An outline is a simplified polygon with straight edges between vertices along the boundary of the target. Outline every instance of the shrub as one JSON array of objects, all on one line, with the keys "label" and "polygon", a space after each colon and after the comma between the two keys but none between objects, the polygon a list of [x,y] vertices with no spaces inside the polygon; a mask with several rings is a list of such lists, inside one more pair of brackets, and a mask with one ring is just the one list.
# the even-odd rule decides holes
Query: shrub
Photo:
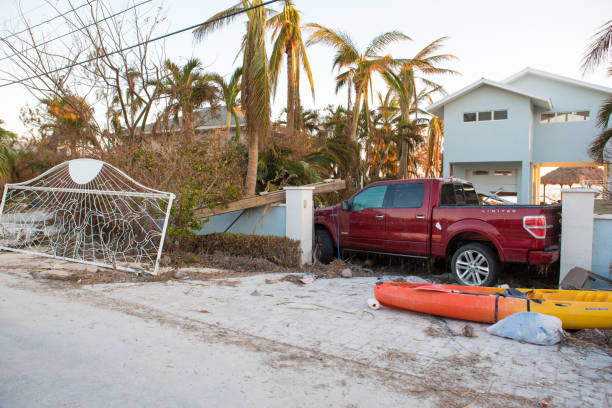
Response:
[{"label": "shrub", "polygon": [[193,236],[188,236],[183,238],[178,241],[178,247],[183,251],[197,253],[209,253],[220,252],[228,255],[256,257],[265,259],[274,263],[280,266],[291,267],[300,267],[301,250],[299,247],[299,241],[293,240],[285,237],[223,233],[214,233],[212,234]]}]

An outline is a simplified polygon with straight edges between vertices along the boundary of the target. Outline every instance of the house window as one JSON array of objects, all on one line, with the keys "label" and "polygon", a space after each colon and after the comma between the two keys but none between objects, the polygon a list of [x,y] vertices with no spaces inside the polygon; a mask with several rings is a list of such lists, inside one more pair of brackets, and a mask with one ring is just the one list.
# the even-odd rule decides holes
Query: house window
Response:
[{"label": "house window", "polygon": [[494,112],[494,120],[504,120],[508,118],[508,111],[506,110],[497,110],[495,111]]},{"label": "house window", "polygon": [[551,123],[555,118],[555,113],[542,113],[541,116],[540,123]]},{"label": "house window", "polygon": [[476,121],[476,113],[465,113],[464,112],[463,117],[464,122],[472,122]]},{"label": "house window", "polygon": [[575,111],[577,112],[572,112],[570,121],[585,121],[589,120],[590,115],[590,111]]},{"label": "house window", "polygon": [[481,121],[488,121],[492,119],[492,115],[491,111],[485,111],[481,112],[478,112],[478,120]]},{"label": "house window", "polygon": [[571,113],[573,112],[558,112],[556,115],[556,122],[567,122],[568,120],[569,115],[573,114]]},{"label": "house window", "polygon": [[472,175],[475,176],[484,176],[489,175],[489,171],[485,170],[474,170],[473,172],[472,170]]},{"label": "house window", "polygon": [[551,112],[541,113],[540,123],[550,123],[567,122],[582,121],[586,121],[590,119],[590,111],[567,111],[565,112]]},{"label": "house window", "polygon": [[494,173],[495,176],[512,176],[512,174],[513,174],[511,170],[495,170]]},{"label": "house window", "polygon": [[487,111],[473,112],[463,113],[463,121],[466,122],[484,121],[497,120],[504,120],[508,118],[508,110],[496,110],[494,111]]}]

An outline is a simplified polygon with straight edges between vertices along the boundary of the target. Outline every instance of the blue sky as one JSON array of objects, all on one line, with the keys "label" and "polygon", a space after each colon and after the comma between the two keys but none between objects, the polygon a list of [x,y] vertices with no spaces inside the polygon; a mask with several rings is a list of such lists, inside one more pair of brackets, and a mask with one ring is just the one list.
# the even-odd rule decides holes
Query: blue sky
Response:
[{"label": "blue sky", "polygon": [[[579,69],[582,56],[590,38],[602,24],[612,17],[612,1],[589,0],[582,2],[558,0],[554,1],[436,1],[420,2],[393,0],[295,0],[296,5],[303,13],[303,22],[312,22],[348,32],[360,47],[365,47],[374,36],[383,32],[397,29],[412,37],[413,41],[407,41],[389,48],[389,52],[397,57],[410,57],[425,45],[438,37],[450,36],[445,51],[460,58],[448,67],[460,71],[461,76],[436,78],[450,93],[482,77],[500,80],[528,66],[546,71],[612,87],[612,82],[602,71],[583,77]],[[181,63],[193,56],[201,59],[207,70],[229,75],[233,71],[234,61],[244,27],[241,20],[209,36],[202,43],[195,43],[188,32],[165,40],[166,56]],[[346,91],[337,96],[334,92],[334,74],[331,69],[332,51],[323,45],[309,47],[309,57],[314,75],[316,98],[313,103],[306,81],[303,82],[302,101],[306,108],[322,108],[331,103],[346,103]],[[237,1],[168,0],[163,3],[167,18],[162,25],[161,33],[198,23]],[[23,126],[19,119],[19,110],[26,104],[37,103],[21,86],[0,88],[0,117],[9,129],[23,131]],[[21,6],[32,24],[47,18],[54,13],[44,0],[21,0]],[[0,22],[0,29],[16,24],[17,8],[15,0],[3,0],[3,18],[8,19]],[[275,117],[280,111],[286,98],[285,83],[281,81],[274,103]],[[125,1],[106,0],[116,11],[125,8]],[[50,0],[60,9],[65,9],[65,0]],[[384,85],[379,81],[376,88],[384,92]],[[75,0],[72,4],[82,4]]]}]

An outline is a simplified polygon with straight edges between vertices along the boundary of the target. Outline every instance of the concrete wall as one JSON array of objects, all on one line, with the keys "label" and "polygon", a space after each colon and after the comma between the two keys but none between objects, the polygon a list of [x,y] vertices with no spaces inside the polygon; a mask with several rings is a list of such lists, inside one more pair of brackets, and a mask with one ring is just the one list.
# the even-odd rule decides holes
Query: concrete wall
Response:
[{"label": "concrete wall", "polygon": [[[597,274],[608,278],[612,278],[610,271],[610,266],[612,263],[612,214],[606,215],[595,215],[594,219],[592,253],[592,264],[591,271]],[[610,286],[606,284],[605,286]]]},{"label": "concrete wall", "polygon": [[205,224],[198,234],[206,234],[218,232],[223,232],[249,234],[280,236],[286,236],[285,228],[286,208],[284,204],[269,207],[264,216],[264,207],[251,208],[243,211],[237,211],[210,217],[210,222]]},{"label": "concrete wall", "polygon": [[591,162],[587,152],[589,143],[601,131],[596,125],[596,115],[604,99],[609,95],[604,92],[547,78],[533,74],[529,74],[508,83],[513,87],[533,95],[551,99],[554,112],[586,110],[590,111],[590,120],[584,121],[540,124],[540,115],[544,110],[538,108],[534,109],[533,132],[533,149],[532,162]]},{"label": "concrete wall", "polygon": [[285,187],[286,195],[286,203],[267,207],[263,206],[212,216],[198,233],[203,235],[213,233],[222,232],[261,235],[284,236],[299,241],[302,254],[301,264],[312,264],[313,225],[313,196],[314,186],[297,186],[295,187]]},{"label": "concrete wall", "polygon": [[[610,267],[612,260],[612,215],[597,215],[593,214],[595,196],[598,192],[592,189],[578,188],[562,189],[562,232],[561,237],[560,282],[573,267],[580,267],[591,271],[596,274],[611,280]],[[609,288],[610,284],[602,280],[598,280],[592,284],[594,288]]]},{"label": "concrete wall", "polygon": [[308,264],[312,263],[312,248],[313,240],[314,220],[313,195],[314,187],[302,186],[289,186],[283,188],[286,192],[286,236],[291,239],[298,240],[302,251],[302,264]]},{"label": "concrete wall", "polygon": [[592,189],[578,188],[574,189],[562,189],[562,220],[560,274],[559,282],[561,282],[568,272],[575,267],[580,267],[588,270],[592,267],[593,241],[593,229],[594,197],[597,191]]}]

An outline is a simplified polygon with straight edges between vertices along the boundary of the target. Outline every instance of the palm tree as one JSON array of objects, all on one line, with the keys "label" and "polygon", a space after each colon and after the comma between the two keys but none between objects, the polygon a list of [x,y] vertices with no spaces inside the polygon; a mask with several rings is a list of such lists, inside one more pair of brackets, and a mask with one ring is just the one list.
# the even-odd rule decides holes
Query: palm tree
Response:
[{"label": "palm tree", "polygon": [[247,171],[245,183],[246,195],[254,195],[256,186],[259,146],[259,141],[266,136],[270,123],[270,80],[265,38],[267,23],[267,11],[262,5],[262,0],[241,0],[239,3],[211,17],[210,20],[219,19],[212,23],[200,25],[194,32],[195,38],[200,41],[209,33],[239,18],[237,13],[244,10],[248,18],[242,46],[243,61],[242,68],[241,95],[242,105],[245,111],[249,143]]},{"label": "palm tree", "polygon": [[240,103],[238,97],[241,85],[240,81],[242,73],[242,67],[238,67],[233,73],[228,82],[226,82],[222,76],[218,74],[210,74],[210,78],[218,85],[221,91],[221,95],[226,107],[227,113],[227,121],[228,141],[231,136],[230,134],[231,130],[231,121],[233,117],[236,126],[235,141],[237,144],[240,140],[240,128],[238,110]]},{"label": "palm tree", "polygon": [[[405,120],[401,118],[396,126],[397,137],[399,140],[401,146],[406,146],[406,151],[409,153],[414,152],[419,144],[423,143],[423,138],[422,134],[427,126],[428,120],[423,118],[419,119],[414,119]],[[417,177],[418,164],[416,158],[412,155],[407,155],[406,172],[405,179],[409,175],[413,177]]]},{"label": "palm tree", "polygon": [[0,119],[0,175],[5,176],[9,182],[14,180],[11,180],[11,170],[14,166],[15,158],[18,153],[13,149],[13,145],[17,139],[17,135],[10,131],[3,128],[4,121]]},{"label": "palm tree", "polygon": [[322,174],[322,178],[334,177],[337,178],[345,178],[355,169],[359,159],[359,148],[356,142],[351,141],[348,137],[346,126],[348,117],[348,112],[341,106],[334,107],[330,105],[324,109],[324,114],[320,121],[318,137],[322,143],[319,148],[306,156],[305,161],[317,169]]},{"label": "palm tree", "polygon": [[313,98],[315,94],[312,74],[301,32],[300,13],[294,6],[292,0],[285,0],[283,10],[269,19],[268,24],[273,30],[272,36],[274,43],[270,59],[271,84],[275,93],[278,82],[283,55],[286,55],[287,82],[287,127],[288,136],[293,136],[300,127],[301,103],[299,93],[299,75],[301,66],[307,74]]},{"label": "palm tree", "polygon": [[[457,58],[451,54],[437,54],[447,37],[441,37],[432,42],[422,49],[412,58],[402,63],[397,71],[391,70],[384,73],[384,77],[390,89],[392,89],[396,95],[400,104],[401,120],[408,122],[411,113],[418,119],[419,107],[419,95],[416,91],[417,87],[416,83],[418,78],[430,88],[428,95],[429,96],[434,92],[443,92],[442,87],[437,84],[432,82],[425,78],[420,78],[415,75],[415,72],[420,72],[424,74],[457,74],[457,72],[452,70],[438,67],[439,63],[448,61]],[[400,178],[406,178],[408,174],[408,141],[402,141],[400,156]]]},{"label": "palm tree", "polygon": [[207,75],[202,74],[201,69],[201,62],[197,59],[191,58],[182,68],[169,60],[165,61],[165,67],[170,74],[161,82],[161,94],[169,97],[170,99],[166,110],[174,116],[174,121],[179,124],[179,114],[182,114],[182,127],[188,136],[194,136],[193,111],[207,101],[213,103],[217,96],[217,90],[212,84],[212,79]]},{"label": "palm tree", "polygon": [[320,130],[320,125],[319,110],[305,110],[301,112],[301,119],[300,119],[304,132],[309,136],[315,136]]},{"label": "palm tree", "polygon": [[[609,63],[607,70],[608,76],[612,76],[612,61],[610,57],[612,38],[612,19],[601,26],[600,31],[596,33],[586,55],[584,56],[582,66],[583,74],[593,70],[600,65],[604,63]],[[608,97],[604,101],[598,113],[597,118],[598,125],[604,130],[592,141],[589,149],[589,153],[593,160],[603,162],[603,152],[606,145],[612,138],[612,128],[608,128],[612,112],[612,97]]]},{"label": "palm tree", "polygon": [[357,141],[357,130],[362,104],[362,97],[367,110],[367,102],[372,83],[373,74],[377,72],[382,74],[394,66],[401,64],[404,60],[393,59],[391,55],[380,56],[386,47],[393,42],[411,39],[400,31],[392,31],[376,36],[362,53],[348,34],[326,28],[317,24],[308,24],[314,31],[307,43],[309,44],[323,43],[335,49],[336,53],[332,68],[340,70],[347,69],[336,77],[336,91],[345,86],[352,84],[355,91],[355,101],[349,134],[352,141]]},{"label": "palm tree", "polygon": [[290,157],[292,151],[286,148],[282,148],[275,144],[273,144],[270,149],[264,152],[260,156],[258,170],[258,180],[261,190],[266,191],[275,191],[287,185],[299,185],[308,184],[321,181],[321,172],[317,165],[311,165],[307,160],[292,160]]},{"label": "palm tree", "polygon": [[434,116],[429,121],[427,132],[427,150],[425,168],[425,177],[437,177],[441,175],[442,159],[442,151],[441,151],[443,131],[443,120]]},{"label": "palm tree", "polygon": [[46,105],[47,111],[51,120],[44,124],[41,128],[44,132],[46,141],[52,148],[57,149],[63,147],[70,147],[70,156],[75,157],[86,152],[93,150],[101,151],[102,147],[98,138],[98,129],[94,117],[94,108],[83,98],[68,93],[61,98],[56,96],[49,99],[43,99],[41,102]]},{"label": "palm tree", "polygon": [[395,98],[390,88],[384,97],[378,92],[379,106],[377,109],[378,114],[375,120],[381,125],[377,128],[376,127],[373,136],[374,137],[371,161],[372,166],[375,170],[372,172],[371,177],[376,178],[380,177],[383,171],[382,177],[384,178],[397,170],[396,166],[397,150],[394,132],[394,125],[397,121],[398,108],[397,98]]}]

